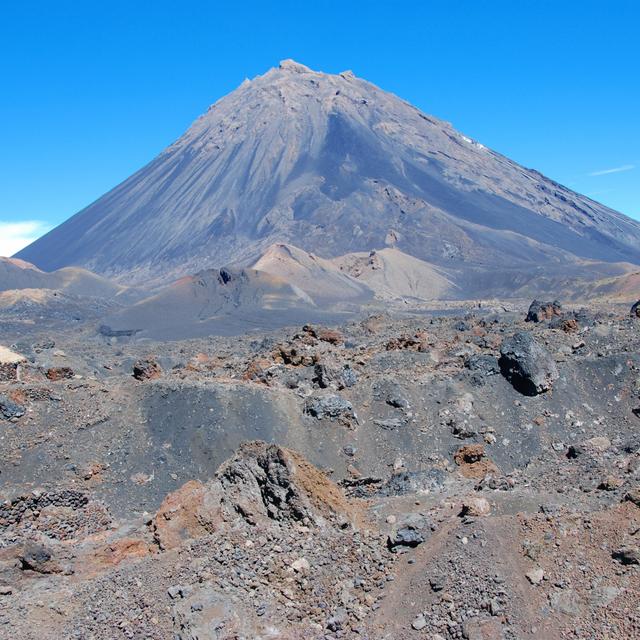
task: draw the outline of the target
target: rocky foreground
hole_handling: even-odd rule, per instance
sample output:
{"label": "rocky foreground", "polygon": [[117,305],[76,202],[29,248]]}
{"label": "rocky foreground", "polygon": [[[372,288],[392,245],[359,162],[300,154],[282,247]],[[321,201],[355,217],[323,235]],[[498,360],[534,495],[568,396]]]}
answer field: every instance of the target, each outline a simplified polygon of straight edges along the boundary
{"label": "rocky foreground", "polygon": [[640,637],[640,318],[626,308],[564,308],[557,302],[530,305],[495,304],[401,319],[378,315],[337,328],[313,326],[276,332],[162,343],[136,341],[126,336],[99,336],[85,328],[50,335],[34,326],[28,335],[5,325],[0,365],[0,636],[15,639],[144,639],[337,638],[466,640]]}

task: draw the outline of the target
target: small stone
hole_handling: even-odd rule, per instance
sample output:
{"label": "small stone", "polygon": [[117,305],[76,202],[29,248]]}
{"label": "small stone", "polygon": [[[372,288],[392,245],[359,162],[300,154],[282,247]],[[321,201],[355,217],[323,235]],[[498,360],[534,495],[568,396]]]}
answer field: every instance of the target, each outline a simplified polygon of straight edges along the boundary
{"label": "small stone", "polygon": [[608,476],[599,484],[598,489],[608,491],[614,491],[623,485],[623,481],[615,476]]}
{"label": "small stone", "polygon": [[612,557],[623,565],[636,565],[640,564],[640,548],[636,546],[626,546],[618,549],[612,553]]}
{"label": "small stone", "polygon": [[421,630],[427,626],[427,622],[424,615],[420,613],[413,621],[411,625],[413,629],[418,631]]}
{"label": "small stone", "polygon": [[49,380],[54,381],[58,381],[66,379],[72,379],[75,375],[73,370],[68,367],[51,367],[46,372],[46,376]]}
{"label": "small stone", "polygon": [[308,560],[304,557],[296,560],[291,564],[292,569],[298,573],[307,573],[310,569],[310,564]]}
{"label": "small stone", "polygon": [[534,299],[530,306],[525,321],[537,323],[545,320],[549,320],[555,317],[562,315],[562,306],[557,300],[544,302]]}
{"label": "small stone", "polygon": [[591,448],[598,452],[603,452],[607,450],[611,447],[611,441],[607,438],[603,436],[599,436],[587,440],[585,444]]}
{"label": "small stone", "polygon": [[20,418],[25,414],[25,407],[15,402],[6,396],[0,394],[0,417],[9,420]]}
{"label": "small stone", "polygon": [[434,575],[429,578],[429,583],[431,588],[434,592],[438,592],[443,590],[446,584],[444,576],[438,575]]}
{"label": "small stone", "polygon": [[543,569],[538,567],[527,572],[525,575],[531,584],[536,585],[541,583],[544,577],[544,573]]}
{"label": "small stone", "polygon": [[347,611],[343,608],[339,608],[334,615],[329,618],[327,622],[327,628],[331,631],[339,631],[343,629],[346,625],[348,621],[348,616]]}
{"label": "small stone", "polygon": [[462,503],[462,509],[460,515],[464,516],[481,517],[489,515],[490,511],[490,505],[487,499],[480,497],[471,496],[464,499]]}
{"label": "small stone", "polygon": [[356,454],[357,450],[358,449],[354,446],[356,445],[348,444],[343,447],[343,451],[348,457],[352,457]]}
{"label": "small stone", "polygon": [[184,597],[184,587],[180,585],[175,585],[168,587],[167,592],[170,598],[174,600],[180,597]]}
{"label": "small stone", "polygon": [[158,378],[162,375],[162,370],[157,361],[153,358],[146,358],[137,361],[133,366],[133,377],[139,381],[150,380]]}
{"label": "small stone", "polygon": [[336,394],[330,394],[326,395],[310,397],[305,401],[304,412],[318,419],[328,418],[332,420],[341,417],[347,417],[354,418],[355,416],[351,403],[343,397]]}
{"label": "small stone", "polygon": [[624,497],[624,501],[627,501],[631,502],[640,508],[640,485],[639,487],[635,487],[627,492]]}

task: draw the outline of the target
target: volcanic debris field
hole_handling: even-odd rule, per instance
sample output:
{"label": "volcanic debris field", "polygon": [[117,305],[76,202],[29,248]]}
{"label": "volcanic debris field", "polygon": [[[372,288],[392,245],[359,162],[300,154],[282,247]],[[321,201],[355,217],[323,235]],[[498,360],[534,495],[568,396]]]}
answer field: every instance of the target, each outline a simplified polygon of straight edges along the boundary
{"label": "volcanic debris field", "polygon": [[624,306],[576,306],[511,302],[456,305],[446,314],[393,317],[382,312],[331,327],[316,324],[241,335],[165,342],[101,335],[84,323],[75,327],[1,324],[0,362],[0,637],[10,639],[109,639],[170,640],[346,638],[455,640],[598,638],[640,638],[640,379],[639,318]]}

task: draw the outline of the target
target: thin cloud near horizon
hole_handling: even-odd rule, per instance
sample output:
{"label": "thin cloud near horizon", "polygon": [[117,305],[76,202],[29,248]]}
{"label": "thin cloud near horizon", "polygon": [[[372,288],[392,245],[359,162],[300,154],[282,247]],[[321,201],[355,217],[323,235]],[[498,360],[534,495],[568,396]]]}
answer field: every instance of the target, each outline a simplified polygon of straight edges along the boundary
{"label": "thin cloud near horizon", "polygon": [[29,220],[18,222],[8,222],[0,221],[0,256],[11,256],[30,244],[52,228],[50,224],[37,220]]}
{"label": "thin cloud near horizon", "polygon": [[635,169],[635,165],[631,164],[628,164],[617,167],[601,170],[590,172],[588,175],[592,177],[613,174],[627,171]]}

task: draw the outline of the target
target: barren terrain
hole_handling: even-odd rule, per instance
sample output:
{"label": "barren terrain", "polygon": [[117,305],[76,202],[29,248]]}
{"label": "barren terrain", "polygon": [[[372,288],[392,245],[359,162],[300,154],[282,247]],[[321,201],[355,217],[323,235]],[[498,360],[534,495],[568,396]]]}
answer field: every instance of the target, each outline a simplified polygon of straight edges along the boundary
{"label": "barren terrain", "polygon": [[100,334],[89,322],[74,330],[2,325],[0,401],[0,465],[3,501],[0,511],[0,635],[17,639],[70,638],[210,639],[253,638],[487,639],[500,638],[629,638],[639,636],[640,479],[638,318],[624,305],[534,305],[528,323],[526,301],[456,305],[436,313],[401,316],[381,313],[355,318],[339,326],[307,325],[241,335],[164,342]]}

